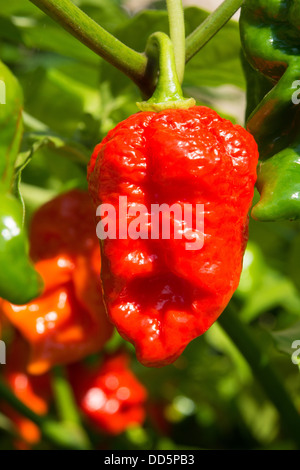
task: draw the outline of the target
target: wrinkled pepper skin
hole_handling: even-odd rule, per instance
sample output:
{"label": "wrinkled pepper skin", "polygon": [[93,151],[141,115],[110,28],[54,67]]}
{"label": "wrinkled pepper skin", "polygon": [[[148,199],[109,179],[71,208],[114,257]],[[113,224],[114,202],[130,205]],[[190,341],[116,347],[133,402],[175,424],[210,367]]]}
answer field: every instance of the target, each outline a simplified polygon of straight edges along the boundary
{"label": "wrinkled pepper skin", "polygon": [[[177,358],[191,340],[205,332],[223,311],[238,285],[248,233],[248,213],[253,196],[258,158],[257,146],[252,136],[239,126],[235,126],[208,108],[195,106],[188,109],[168,110],[157,113],[143,112],[130,117],[108,133],[107,137],[95,148],[88,170],[89,190],[95,205],[110,203],[116,208],[117,220],[119,215],[119,196],[127,196],[127,209],[141,202],[151,212],[150,204],[174,203],[185,204],[204,204],[204,241],[202,250],[186,251],[186,239],[175,239],[171,229],[171,239],[151,239],[150,225],[141,226],[141,232],[148,233],[149,239],[106,239],[101,242],[102,254],[102,279],[105,301],[109,315],[121,335],[135,345],[138,360],[145,365],[158,367],[169,364]],[[194,234],[201,239],[203,235],[200,230]],[[176,220],[171,219],[172,225],[176,226]]]}
{"label": "wrinkled pepper skin", "polygon": [[74,362],[92,353],[99,351],[112,334],[113,327],[108,321],[103,303],[99,272],[101,264],[99,245],[93,227],[93,209],[88,193],[78,190],[74,190],[57,197],[44,205],[34,214],[30,229],[31,255],[35,263],[35,267],[45,282],[45,289],[42,295],[30,303],[21,306],[3,302],[2,309],[5,316],[21,333],[30,345],[31,352],[28,365],[28,372],[36,375],[44,373],[54,365]]}
{"label": "wrinkled pepper skin", "polygon": [[[12,343],[9,345],[7,363],[3,371],[3,378],[14,394],[27,406],[38,415],[45,415],[48,411],[52,395],[50,376],[46,374],[38,376],[33,376],[27,373],[26,369],[29,351],[26,342],[17,334]],[[27,449],[38,443],[41,439],[41,435],[39,427],[29,419],[21,415],[7,404],[3,403],[1,408],[14,424],[19,435],[15,442],[16,449]]]}
{"label": "wrinkled pepper skin", "polygon": [[24,229],[23,210],[23,205],[14,195],[15,162],[17,157],[23,132],[22,112],[23,102],[22,91],[16,79],[6,66],[0,60],[0,85],[2,90],[5,83],[5,104],[0,104],[0,297],[4,298],[11,302],[18,304],[26,303],[40,294],[42,290],[42,282],[28,256],[28,240]]}
{"label": "wrinkled pepper skin", "polygon": [[[300,173],[299,164],[300,134],[299,130],[300,114],[300,106],[292,99],[299,96],[299,88],[300,70],[300,0],[245,0],[242,7],[240,23],[241,37],[244,54],[248,65],[246,71],[248,86],[248,91],[247,130],[252,133],[258,145],[260,156],[262,162],[259,167],[257,186],[261,194],[261,198],[252,211],[253,218],[263,221],[272,221],[284,219],[293,220],[300,218]],[[253,100],[253,88],[257,98]]]}
{"label": "wrinkled pepper skin", "polygon": [[81,364],[75,364],[69,367],[69,373],[71,382],[77,402],[83,413],[94,426],[97,429],[111,435],[117,435],[123,432],[131,426],[136,425],[142,425],[145,418],[145,404],[147,396],[147,392],[145,388],[129,368],[129,357],[124,353],[119,353],[112,356],[105,357],[103,363],[89,368],[85,365]]}

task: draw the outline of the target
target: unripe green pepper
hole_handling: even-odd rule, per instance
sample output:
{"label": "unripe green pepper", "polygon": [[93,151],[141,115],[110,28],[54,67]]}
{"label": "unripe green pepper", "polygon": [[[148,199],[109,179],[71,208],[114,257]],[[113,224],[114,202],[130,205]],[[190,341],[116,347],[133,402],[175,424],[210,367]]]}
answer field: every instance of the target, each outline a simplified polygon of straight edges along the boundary
{"label": "unripe green pepper", "polygon": [[17,80],[5,65],[0,61],[0,85],[5,98],[4,103],[0,104],[0,297],[6,299],[15,304],[24,304],[36,297],[40,294],[42,287],[42,281],[34,269],[28,255],[28,248],[27,237],[24,229],[23,204],[14,194],[15,176],[15,162],[18,154],[23,132],[22,112],[23,102],[22,90]]}
{"label": "unripe green pepper", "polygon": [[23,107],[23,97],[22,90],[16,78],[4,64],[0,60],[0,76],[1,96],[4,97],[4,103],[0,103],[0,182],[1,192],[7,192],[11,190],[11,186],[14,178],[14,166],[21,142],[23,131],[22,111]]}
{"label": "unripe green pepper", "polygon": [[300,155],[300,133],[299,129],[300,115],[300,108],[295,99],[299,87],[300,71],[300,0],[245,0],[242,9],[240,23],[241,39],[245,58],[248,63],[246,68],[249,96],[254,82],[256,98],[260,96],[259,101],[250,98],[247,111],[247,128],[254,136],[259,148],[260,157],[262,161],[259,168],[257,186],[262,198],[252,211],[253,218],[263,221],[270,221],[282,219],[294,220],[300,218],[300,171],[299,167]]}
{"label": "unripe green pepper", "polygon": [[299,200],[300,194],[300,144],[287,148],[278,153],[260,165],[258,169],[258,179],[257,186],[261,196],[260,200],[253,209],[252,214],[257,220],[270,221],[285,219],[292,220],[298,219],[300,216]]}

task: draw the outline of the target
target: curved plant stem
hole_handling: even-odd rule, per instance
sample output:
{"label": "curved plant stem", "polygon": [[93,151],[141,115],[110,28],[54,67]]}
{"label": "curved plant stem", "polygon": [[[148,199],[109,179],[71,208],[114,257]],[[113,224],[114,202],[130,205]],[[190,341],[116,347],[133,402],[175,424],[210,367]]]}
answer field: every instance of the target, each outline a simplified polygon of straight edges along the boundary
{"label": "curved plant stem", "polygon": [[79,8],[73,4],[71,0],[29,0],[42,10],[49,16],[60,24],[65,29],[90,49],[123,72],[135,82],[143,92],[148,90],[149,86],[146,78],[147,60],[144,55],[135,51],[127,46],[117,39],[94,21]]}
{"label": "curved plant stem", "polygon": [[276,408],[280,416],[287,433],[292,437],[298,448],[300,448],[300,416],[285,388],[282,383],[282,381],[270,363],[269,358],[259,346],[253,337],[248,326],[241,322],[231,302],[231,304],[219,318],[218,322],[234,343],[243,355],[251,367],[255,377],[263,388],[266,394]]}
{"label": "curved plant stem", "polygon": [[41,416],[36,414],[14,395],[8,386],[0,379],[0,397],[4,400],[18,412],[30,420],[38,426],[44,438],[48,441],[61,448],[73,450],[82,450],[89,449],[90,445],[82,434],[75,428],[52,420],[45,416]]}
{"label": "curved plant stem", "polygon": [[156,89],[152,97],[147,102],[136,103],[140,110],[145,111],[151,111],[158,112],[164,109],[177,108],[188,108],[195,105],[195,101],[193,98],[187,99],[183,98],[181,86],[178,79],[177,74],[174,53],[172,41],[167,34],[160,32],[152,34],[148,40],[146,48],[146,54],[149,59],[149,63],[157,64],[157,59],[158,57],[159,73]]}
{"label": "curved plant stem", "polygon": [[225,0],[214,12],[210,14],[204,22],[194,31],[187,37],[186,42],[186,62],[187,62],[212,39],[212,38],[231,18],[234,14],[241,6],[244,0]]}
{"label": "curved plant stem", "polygon": [[184,13],[182,4],[182,0],[166,0],[167,4],[169,23],[170,35],[174,50],[175,58],[176,69],[178,78],[180,84],[183,82],[185,65],[185,32]]}

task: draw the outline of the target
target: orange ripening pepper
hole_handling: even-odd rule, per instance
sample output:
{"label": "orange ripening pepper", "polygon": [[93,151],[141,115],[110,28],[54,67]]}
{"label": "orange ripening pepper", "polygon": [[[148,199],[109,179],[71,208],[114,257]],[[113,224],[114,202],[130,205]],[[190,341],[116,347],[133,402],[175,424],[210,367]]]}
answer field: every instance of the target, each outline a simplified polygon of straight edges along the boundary
{"label": "orange ripening pepper", "polygon": [[[15,395],[27,406],[38,415],[44,415],[48,412],[50,400],[52,396],[50,378],[48,374],[37,376],[33,376],[27,373],[26,369],[29,350],[28,345],[19,335],[16,335],[12,343],[9,347],[7,364],[3,370],[3,378]],[[26,449],[38,443],[42,437],[38,426],[29,419],[23,416],[12,408],[9,404],[3,403],[1,406],[2,411],[10,418],[15,425],[20,438],[15,441],[15,446],[19,449]]]}
{"label": "orange ripening pepper", "polygon": [[[146,366],[162,366],[173,362],[181,353],[189,342],[206,331],[224,310],[238,285],[242,267],[242,261],[248,236],[248,213],[253,198],[258,158],[257,146],[253,138],[247,131],[225,119],[209,108],[194,106],[188,109],[170,109],[159,112],[142,112],[130,117],[115,127],[95,149],[88,168],[89,190],[96,208],[101,204],[113,206],[116,212],[116,237],[104,237],[101,244],[102,254],[102,279],[105,301],[109,315],[121,335],[135,345],[138,359]],[[202,249],[187,249],[187,239],[174,237],[186,232],[181,219],[169,211],[170,235],[167,239],[152,235],[153,204],[168,207],[160,210],[163,216],[168,216],[168,209],[175,203],[183,215],[187,203],[196,221],[197,204],[204,207],[202,212],[204,227],[193,230],[194,241],[205,240]],[[135,217],[133,213],[139,207],[147,207],[146,218],[139,218],[140,236],[133,240],[129,235],[129,228]],[[126,219],[128,234],[120,236],[122,217]],[[120,205],[120,195],[126,202],[125,213]],[[105,216],[109,225],[112,216]]]}
{"label": "orange ripening pepper", "polygon": [[54,365],[73,362],[100,350],[111,335],[113,327],[108,321],[103,303],[99,271],[101,264],[99,245],[93,226],[93,211],[88,192],[73,190],[57,197],[43,206],[34,214],[30,231],[31,253],[36,269],[41,275],[45,283],[44,293],[37,299],[23,306],[16,306],[4,301],[2,308],[4,313],[30,344],[31,352],[28,369],[31,374],[42,374]]}
{"label": "orange ripening pepper", "polygon": [[83,412],[98,430],[114,435],[122,433],[130,426],[143,424],[145,417],[145,403],[147,396],[146,390],[129,368],[129,357],[124,353],[120,353],[105,358],[102,364],[89,368],[85,365],[81,364],[74,364],[69,367],[70,378],[77,402]]}

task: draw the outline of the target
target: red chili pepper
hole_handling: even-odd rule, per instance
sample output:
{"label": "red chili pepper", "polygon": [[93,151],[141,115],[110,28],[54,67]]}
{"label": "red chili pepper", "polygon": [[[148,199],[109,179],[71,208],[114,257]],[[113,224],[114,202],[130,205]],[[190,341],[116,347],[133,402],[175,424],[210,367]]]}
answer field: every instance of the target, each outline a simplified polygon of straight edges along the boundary
{"label": "red chili pepper", "polygon": [[[37,376],[33,376],[27,373],[26,369],[29,351],[26,343],[18,334],[10,345],[8,353],[7,363],[3,371],[3,377],[5,381],[9,386],[15,395],[26,405],[37,414],[44,415],[48,412],[49,404],[51,397],[51,389],[50,378],[48,374]],[[4,412],[13,422],[19,434],[20,438],[15,441],[15,446],[19,449],[26,449],[39,442],[41,437],[41,434],[38,426],[30,420],[20,414],[7,404],[3,403],[1,407]]]}
{"label": "red chili pepper", "polygon": [[45,290],[42,296],[23,306],[17,306],[3,301],[2,311],[31,345],[31,353],[27,371],[33,374],[42,374],[54,365],[74,362],[101,349],[112,333],[112,325],[108,322],[103,303],[99,271],[101,264],[99,245],[93,226],[93,211],[88,192],[73,190],[54,199],[43,206],[36,212],[32,220],[30,237],[31,245],[31,253],[36,269],[45,281]]}
{"label": "red chili pepper", "polygon": [[[191,340],[205,332],[224,310],[238,285],[242,266],[242,260],[248,236],[248,213],[253,196],[258,158],[257,146],[252,136],[241,127],[221,118],[217,113],[205,107],[192,107],[188,109],[171,109],[159,112],[142,112],[130,117],[113,129],[95,149],[88,170],[89,190],[95,205],[110,204],[116,209],[117,239],[107,238],[102,242],[102,279],[104,290],[104,298],[110,317],[121,335],[135,345],[138,359],[146,366],[161,366],[173,362]],[[191,204],[194,218],[196,204],[204,204],[204,247],[190,252],[186,248],[187,239],[175,239],[172,229],[170,239],[151,239],[151,219],[141,222],[140,233],[149,239],[122,239],[118,238],[119,196],[127,196],[126,211],[133,210],[137,204],[143,204],[151,215],[151,204],[179,204],[182,209],[185,204]],[[172,215],[171,224],[178,234],[181,221]],[[199,241],[203,235],[203,229],[193,232]],[[125,215],[126,222],[131,223],[135,216]]]}
{"label": "red chili pepper", "polygon": [[121,433],[132,425],[143,424],[145,417],[145,403],[147,395],[146,390],[129,368],[129,359],[126,354],[122,353],[110,357],[106,357],[100,366],[89,368],[82,364],[75,364],[69,367],[70,378],[75,394],[75,396],[82,411],[96,428],[109,434],[116,435]]}

